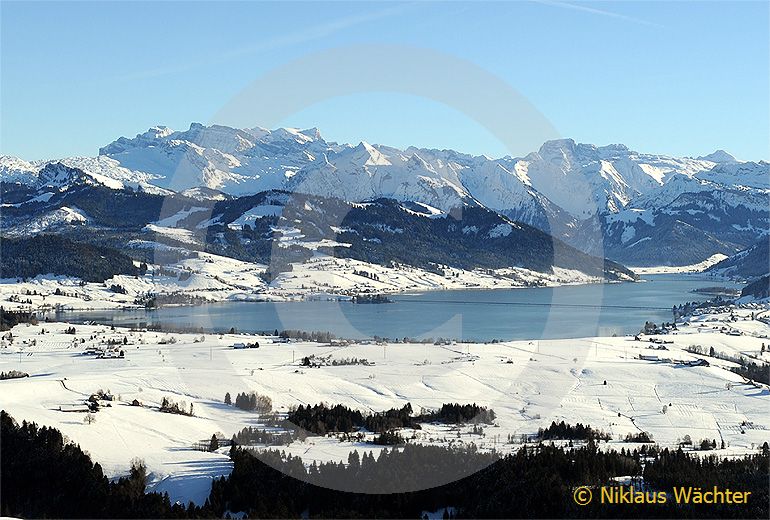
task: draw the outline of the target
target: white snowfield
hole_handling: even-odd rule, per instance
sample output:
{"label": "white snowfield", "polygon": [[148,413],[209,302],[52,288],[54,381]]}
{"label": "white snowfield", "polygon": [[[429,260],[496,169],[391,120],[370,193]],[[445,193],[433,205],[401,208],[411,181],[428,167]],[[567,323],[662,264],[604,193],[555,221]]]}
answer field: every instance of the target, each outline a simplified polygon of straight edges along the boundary
{"label": "white snowfield", "polygon": [[697,273],[705,271],[712,266],[727,258],[727,255],[717,253],[705,260],[696,264],[681,266],[665,266],[643,267],[628,267],[638,275],[677,273]]}
{"label": "white snowfield", "polygon": [[[479,269],[472,271],[450,268],[439,274],[405,265],[389,267],[319,254],[302,264],[293,264],[292,271],[281,274],[268,285],[262,277],[268,266],[201,252],[195,258],[162,267],[150,265],[146,274],[138,277],[118,275],[102,283],[86,283],[76,278],[52,275],[38,276],[25,282],[18,279],[0,279],[0,302],[8,309],[37,309],[86,310],[136,307],[136,298],[148,293],[168,295],[172,294],[200,298],[212,302],[232,300],[243,301],[279,301],[296,300],[324,295],[336,298],[345,298],[364,292],[388,293],[453,289],[487,289],[595,283],[601,283],[602,279],[577,271],[555,267],[552,273],[543,273],[515,267],[496,270]],[[135,247],[161,247],[156,242],[131,243]],[[110,290],[113,285],[123,287],[125,294]]]}
{"label": "white snowfield", "polygon": [[[143,459],[151,473],[150,490],[168,491],[172,500],[203,502],[209,492],[211,480],[231,471],[225,447],[214,453],[192,450],[192,445],[217,433],[226,439],[246,426],[260,426],[263,418],[222,403],[225,393],[255,392],[271,397],[274,411],[285,414],[292,406],[318,403],[341,404],[371,413],[411,403],[415,411],[435,409],[448,402],[475,403],[492,408],[497,415],[494,425],[485,426],[483,436],[471,433],[471,426],[426,425],[423,430],[401,432],[413,442],[444,445],[475,443],[480,449],[506,452],[519,449],[522,435],[532,435],[553,421],[580,422],[608,432],[614,440],[602,444],[602,450],[639,447],[619,440],[630,433],[647,432],[662,446],[675,446],[688,435],[697,446],[702,439],[716,440],[718,456],[735,456],[755,452],[770,436],[770,390],[728,370],[734,363],[685,351],[693,346],[759,363],[770,362],[770,352],[762,352],[762,345],[769,346],[770,325],[758,318],[770,317],[770,304],[749,304],[730,310],[696,316],[674,334],[656,336],[517,341],[489,344],[322,344],[307,342],[275,343],[276,338],[244,335],[200,335],[139,331],[95,325],[75,325],[75,334],[67,334],[68,323],[23,324],[0,336],[0,372],[19,369],[31,377],[0,381],[0,407],[17,419],[56,427],[90,454],[112,476],[125,475],[133,458]],[[343,442],[333,437],[311,437],[282,448],[306,461],[346,461],[348,452],[381,449],[362,442]],[[108,408],[106,400],[88,425],[83,401],[101,389],[116,396]],[[370,363],[338,366],[303,367],[302,358],[311,355],[337,360],[364,358]],[[164,397],[193,407],[194,417],[159,412]],[[88,349],[105,349],[111,340],[125,357],[86,355]],[[258,341],[260,348],[232,348]]]}

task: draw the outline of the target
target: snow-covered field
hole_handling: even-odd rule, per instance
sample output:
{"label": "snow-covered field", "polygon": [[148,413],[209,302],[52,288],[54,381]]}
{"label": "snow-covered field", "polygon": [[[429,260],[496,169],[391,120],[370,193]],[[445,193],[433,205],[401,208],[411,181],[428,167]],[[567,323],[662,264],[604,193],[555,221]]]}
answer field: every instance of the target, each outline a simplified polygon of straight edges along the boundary
{"label": "snow-covered field", "polygon": [[[546,286],[587,283],[600,283],[601,279],[573,270],[554,268],[552,275],[520,268],[510,268],[495,270],[481,269],[472,271],[446,267],[442,275],[405,265],[392,268],[350,259],[318,255],[302,264],[294,264],[292,272],[282,273],[271,285],[279,294],[317,292],[352,294],[363,292],[392,293],[406,291],[513,288],[535,285]],[[370,277],[356,273],[366,272]]]}
{"label": "snow-covered field", "polygon": [[[346,297],[363,292],[388,293],[456,289],[487,289],[593,283],[601,283],[601,279],[573,270],[557,268],[550,274],[519,268],[472,271],[450,268],[439,274],[404,265],[387,267],[349,259],[332,257],[320,254],[301,264],[293,264],[292,271],[281,274],[269,284],[261,278],[268,266],[201,252],[198,257],[162,267],[150,266],[147,274],[139,277],[118,275],[102,283],[85,283],[78,279],[51,275],[39,276],[26,281],[15,279],[0,279],[0,301],[6,309],[40,309],[85,310],[136,307],[136,298],[148,293],[191,297],[212,302],[234,300],[288,301],[323,295]],[[111,291],[113,285],[122,286],[126,294]]]}
{"label": "snow-covered field", "polygon": [[727,258],[727,255],[717,253],[699,263],[682,266],[664,266],[642,267],[630,267],[630,269],[639,275],[654,274],[681,273],[693,273],[702,272],[714,265]]}
{"label": "snow-covered field", "polygon": [[[225,439],[246,426],[259,426],[260,416],[223,404],[224,395],[253,391],[270,397],[278,413],[300,404],[339,403],[365,411],[379,411],[411,403],[415,411],[438,408],[446,402],[475,403],[493,408],[497,415],[496,424],[484,427],[484,436],[471,433],[471,427],[430,426],[404,435],[422,443],[474,443],[482,449],[517,450],[521,435],[530,435],[554,421],[585,422],[611,434],[614,440],[604,448],[631,447],[618,439],[629,433],[647,431],[661,445],[674,446],[688,434],[696,444],[706,438],[726,445],[715,453],[728,456],[752,452],[770,437],[770,392],[766,386],[748,382],[728,369],[733,363],[684,351],[695,344],[720,353],[770,363],[770,352],[761,352],[763,344],[770,346],[770,325],[756,318],[769,315],[770,306],[753,304],[734,311],[735,321],[726,312],[697,316],[676,333],[662,336],[581,338],[565,340],[515,341],[492,344],[374,344],[329,345],[307,342],[274,343],[274,338],[242,335],[200,335],[138,331],[95,325],[75,325],[75,334],[66,334],[67,324],[18,325],[0,339],[0,371],[21,370],[31,377],[0,381],[0,406],[19,420],[30,420],[57,428],[80,445],[113,476],[126,473],[133,457],[144,459],[152,476],[148,488],[169,492],[172,500],[203,502],[212,479],[231,470],[224,447],[217,453],[196,452],[190,446],[220,432]],[[313,437],[284,448],[309,463],[314,460],[346,460],[349,450],[378,450],[374,445]],[[85,399],[100,389],[111,392],[117,399],[93,415],[96,421],[87,425],[81,408]],[[302,367],[303,356],[367,359],[372,365]],[[158,409],[163,397],[194,405],[194,417],[162,413]],[[84,353],[90,347],[104,347],[111,339],[126,357],[101,359]],[[234,349],[233,344],[259,342],[260,348]],[[688,363],[707,358],[709,366],[694,366]],[[650,339],[663,339],[665,349]],[[129,405],[136,398],[143,406]]]}

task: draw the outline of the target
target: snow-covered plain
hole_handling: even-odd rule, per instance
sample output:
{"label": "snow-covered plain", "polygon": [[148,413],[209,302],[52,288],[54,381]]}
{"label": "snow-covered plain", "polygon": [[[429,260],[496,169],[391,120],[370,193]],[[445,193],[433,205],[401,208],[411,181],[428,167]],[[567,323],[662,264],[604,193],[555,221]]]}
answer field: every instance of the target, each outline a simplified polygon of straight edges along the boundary
{"label": "snow-covered plain", "polygon": [[630,269],[639,275],[654,274],[681,273],[696,273],[704,271],[723,260],[727,258],[727,255],[717,253],[705,260],[696,264],[681,266],[664,266],[642,267],[630,267]]}
{"label": "snow-covered plain", "polygon": [[[763,343],[770,346],[770,325],[758,319],[770,315],[770,305],[764,303],[733,309],[734,320],[727,309],[694,317],[676,333],[661,336],[580,338],[565,340],[515,341],[490,344],[423,344],[367,342],[331,345],[307,342],[275,343],[276,338],[244,335],[202,335],[116,329],[98,325],[75,325],[75,334],[66,334],[68,323],[19,324],[0,339],[0,371],[22,370],[31,377],[0,381],[0,407],[19,419],[56,427],[91,454],[113,477],[126,473],[134,456],[144,460],[152,476],[148,488],[168,492],[173,500],[202,502],[208,494],[211,479],[231,471],[224,447],[214,454],[193,450],[191,446],[220,432],[225,439],[247,426],[260,426],[260,416],[223,404],[223,395],[252,391],[269,396],[279,414],[299,404],[339,403],[365,411],[379,411],[411,403],[415,410],[436,408],[447,402],[475,403],[492,408],[498,414],[494,425],[484,426],[484,436],[471,433],[471,427],[428,425],[423,430],[403,432],[412,442],[440,444],[474,443],[483,450],[517,450],[522,435],[531,435],[552,421],[583,422],[610,433],[614,439],[602,449],[635,446],[618,440],[629,433],[647,431],[661,445],[674,446],[688,434],[696,444],[702,439],[725,441],[725,448],[710,453],[727,456],[751,453],[770,437],[770,391],[764,384],[750,383],[728,369],[733,363],[686,352],[689,346],[713,347],[717,353],[770,363],[770,352],[761,352]],[[315,460],[345,461],[350,450],[380,450],[374,445],[325,437],[311,437],[282,448],[309,463]],[[117,399],[94,415],[96,421],[86,425],[84,412],[71,411],[98,389],[109,390]],[[302,367],[303,356],[368,359],[369,365]],[[194,405],[194,417],[162,413],[157,408],[164,397]],[[104,347],[112,339],[126,357],[101,359],[84,353],[90,347]],[[233,344],[259,342],[260,348],[234,349]],[[698,359],[707,359],[710,366],[691,366]],[[651,339],[666,341],[665,350]],[[129,406],[135,398],[143,406]]]}

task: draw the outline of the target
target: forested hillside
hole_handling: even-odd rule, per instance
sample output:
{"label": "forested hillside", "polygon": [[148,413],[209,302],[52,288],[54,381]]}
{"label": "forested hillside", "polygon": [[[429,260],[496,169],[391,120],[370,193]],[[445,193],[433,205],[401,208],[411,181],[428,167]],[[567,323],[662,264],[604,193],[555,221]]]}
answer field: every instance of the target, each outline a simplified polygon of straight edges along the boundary
{"label": "forested hillside", "polygon": [[[72,518],[222,518],[226,512],[245,512],[250,518],[419,518],[427,510],[458,517],[499,518],[617,518],[683,517],[692,518],[768,518],[769,449],[766,442],[761,454],[728,461],[717,457],[694,457],[683,452],[644,446],[641,450],[602,451],[592,442],[571,450],[547,445],[531,446],[504,457],[467,448],[409,445],[400,449],[384,450],[376,459],[371,452],[352,452],[346,464],[331,462],[305,466],[301,459],[272,450],[255,457],[250,450],[234,446],[229,450],[234,466],[231,476],[214,482],[205,505],[171,505],[167,495],[143,492],[148,468],[135,462],[129,476],[111,482],[79,447],[66,441],[58,430],[24,422],[19,424],[4,411],[0,413],[0,457],[0,515],[27,518],[49,517]],[[714,486],[752,492],[748,504],[677,505],[673,499],[664,504],[603,505],[596,500],[586,506],[576,505],[572,497],[576,486],[618,485],[612,477],[635,474],[656,490],[669,491],[675,486],[697,486],[707,490]]]}
{"label": "forested hillside", "polygon": [[57,235],[38,235],[28,238],[1,238],[0,253],[0,278],[28,278],[43,274],[65,275],[76,277],[92,282],[101,282],[117,274],[137,275],[139,270],[128,256],[114,249],[73,241]]}

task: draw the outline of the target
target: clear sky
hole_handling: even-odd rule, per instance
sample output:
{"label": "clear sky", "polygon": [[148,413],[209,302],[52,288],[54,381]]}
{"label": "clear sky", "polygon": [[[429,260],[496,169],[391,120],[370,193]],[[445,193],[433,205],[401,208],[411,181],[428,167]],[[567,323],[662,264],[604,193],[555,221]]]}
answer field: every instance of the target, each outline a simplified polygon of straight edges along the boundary
{"label": "clear sky", "polygon": [[[1,2],[0,152],[32,160],[74,155],[96,155],[98,148],[122,135],[131,137],[157,124],[185,130],[192,121],[207,123],[237,93],[274,68],[324,50],[360,44],[395,44],[435,50],[473,63],[505,81],[534,105],[563,136],[594,144],[622,143],[642,152],[698,156],[722,147],[742,159],[770,159],[770,14],[768,2],[640,2],[516,1],[487,3],[435,2],[394,3],[206,2],[7,2]],[[290,115],[281,124],[289,126],[318,127],[328,140],[437,147],[495,156],[510,153],[493,135],[455,109],[432,100],[403,93],[372,92],[331,98]],[[378,65],[375,60],[361,61],[361,74]]]}

